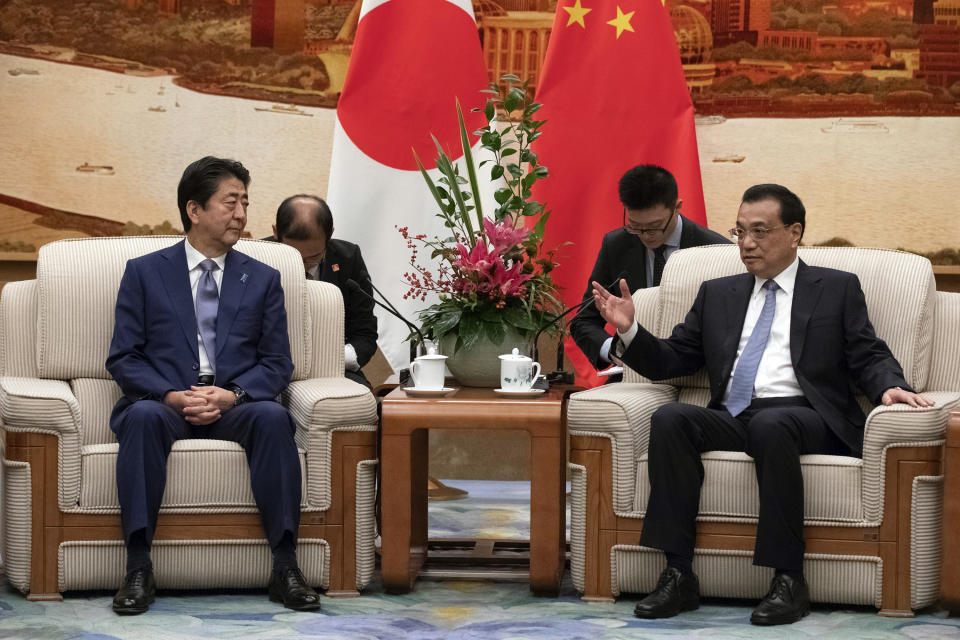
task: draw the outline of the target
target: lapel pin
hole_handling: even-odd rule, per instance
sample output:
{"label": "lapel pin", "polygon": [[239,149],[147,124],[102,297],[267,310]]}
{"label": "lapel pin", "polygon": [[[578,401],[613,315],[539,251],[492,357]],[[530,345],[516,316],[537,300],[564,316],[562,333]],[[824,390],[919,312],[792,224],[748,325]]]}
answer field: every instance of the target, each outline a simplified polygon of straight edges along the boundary
{"label": "lapel pin", "polygon": [[240,280],[243,284],[244,283],[247,281],[248,275],[249,274],[243,273],[241,276]]}
{"label": "lapel pin", "polygon": [[339,264],[335,264],[337,263],[333,264],[331,268],[333,272],[338,272],[340,268],[339,269]]}

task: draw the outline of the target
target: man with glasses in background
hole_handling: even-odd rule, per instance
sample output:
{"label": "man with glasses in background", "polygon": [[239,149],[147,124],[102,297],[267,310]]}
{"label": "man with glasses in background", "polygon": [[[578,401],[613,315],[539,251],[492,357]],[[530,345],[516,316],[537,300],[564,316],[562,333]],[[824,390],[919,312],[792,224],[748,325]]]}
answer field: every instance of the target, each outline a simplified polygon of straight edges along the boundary
{"label": "man with glasses in background", "polygon": [[[593,297],[591,282],[595,281],[607,284],[619,276],[624,278],[631,293],[639,289],[659,285],[666,259],[677,249],[704,245],[729,243],[726,238],[682,216],[677,184],[671,172],[656,165],[639,165],[628,170],[619,180],[619,195],[623,208],[623,226],[605,234],[583,298],[584,303]],[[605,322],[594,305],[588,305],[578,312],[570,324],[571,334],[576,344],[598,370],[620,363],[609,353],[613,337],[605,330]],[[608,383],[622,380],[622,373],[608,376]]]}
{"label": "man with glasses in background", "polygon": [[775,569],[769,592],[753,612],[750,622],[761,625],[793,623],[809,613],[809,592],[804,578],[803,481],[799,456],[806,454],[861,456],[865,417],[851,387],[854,382],[871,403],[932,406],[932,402],[909,389],[900,366],[885,343],[875,335],[858,278],[853,273],[805,265],[796,253],[805,229],[805,210],[799,198],[780,184],[754,185],[745,192],[731,236],[736,239],[747,273],[703,282],[691,310],[667,339],[659,339],[637,324],[629,289],[621,282],[619,296],[609,293],[599,281],[592,284],[600,315],[617,329],[618,341],[613,350],[628,365],[654,381],[689,375],[706,366],[712,396],[706,407],[676,402],[661,406],[651,418],[647,461],[651,488],[639,544],[665,551],[667,564],[654,591],[637,604],[634,615],[641,618],[667,618],[699,607],[699,582],[692,568],[700,490],[705,474],[700,454],[710,450],[744,451],[754,459],[760,503],[753,563]]}

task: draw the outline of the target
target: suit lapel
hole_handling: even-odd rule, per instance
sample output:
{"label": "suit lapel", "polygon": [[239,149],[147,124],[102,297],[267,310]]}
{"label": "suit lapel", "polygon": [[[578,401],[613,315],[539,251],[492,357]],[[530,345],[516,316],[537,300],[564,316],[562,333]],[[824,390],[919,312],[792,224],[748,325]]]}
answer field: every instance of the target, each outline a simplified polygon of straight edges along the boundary
{"label": "suit lapel", "polygon": [[243,299],[247,286],[249,275],[244,269],[248,259],[246,255],[231,249],[226,255],[224,271],[220,291],[220,299],[217,320],[216,356],[218,357],[224,346]]}
{"label": "suit lapel", "polygon": [[192,353],[198,358],[198,347],[196,318],[184,246],[185,240],[161,252],[160,273],[162,283],[177,317],[178,321]]}
{"label": "suit lapel", "polygon": [[808,266],[801,260],[798,266],[792,303],[790,333],[791,356],[792,364],[796,367],[802,353],[806,336],[806,329],[822,293],[820,278],[812,274]]}
{"label": "suit lapel", "polygon": [[725,382],[731,374],[745,320],[747,310],[755,282],[755,278],[752,274],[746,273],[735,278],[725,299],[726,308],[724,315],[726,322],[722,351],[722,360],[724,367],[722,378]]}

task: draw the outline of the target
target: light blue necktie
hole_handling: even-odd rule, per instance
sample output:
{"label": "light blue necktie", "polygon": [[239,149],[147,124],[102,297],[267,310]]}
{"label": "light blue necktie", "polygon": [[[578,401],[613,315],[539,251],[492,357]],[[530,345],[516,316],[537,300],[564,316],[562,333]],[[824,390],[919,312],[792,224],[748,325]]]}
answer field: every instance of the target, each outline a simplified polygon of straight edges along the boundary
{"label": "light blue necktie", "polygon": [[201,341],[211,367],[215,370],[216,323],[219,303],[219,297],[217,285],[212,272],[220,267],[211,259],[205,259],[198,265],[202,271],[198,284],[195,302],[195,310],[198,330],[201,337]]}
{"label": "light blue necktie", "polygon": [[736,416],[742,412],[751,404],[757,371],[767,344],[776,309],[776,293],[779,287],[771,278],[761,288],[766,290],[766,296],[760,315],[736,366],[726,404],[727,409],[732,416]]}

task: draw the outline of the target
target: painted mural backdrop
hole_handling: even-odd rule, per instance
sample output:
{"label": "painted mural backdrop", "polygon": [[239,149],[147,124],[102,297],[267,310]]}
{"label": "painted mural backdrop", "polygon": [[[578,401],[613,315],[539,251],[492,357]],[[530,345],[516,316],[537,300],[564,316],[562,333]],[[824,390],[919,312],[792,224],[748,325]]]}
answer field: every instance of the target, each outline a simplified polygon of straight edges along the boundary
{"label": "painted mural backdrop", "polygon": [[[249,231],[255,238],[268,234],[276,206],[284,196],[299,192],[326,194],[336,100],[347,68],[360,0],[0,0],[0,253],[32,255],[41,244],[60,237],[171,232],[180,229],[174,189],[184,166],[203,154],[225,155],[241,159],[252,171]],[[731,226],[743,188],[758,182],[778,181],[793,188],[808,205],[808,243],[840,239],[856,244],[937,252],[937,261],[959,263],[960,225],[957,215],[960,119],[960,0],[666,0],[698,116],[697,129],[709,225],[722,233]],[[509,71],[536,82],[558,3],[549,0],[477,0],[474,7],[491,78]],[[591,8],[592,0],[559,0],[559,7]],[[638,0],[620,0],[624,14]]]}

